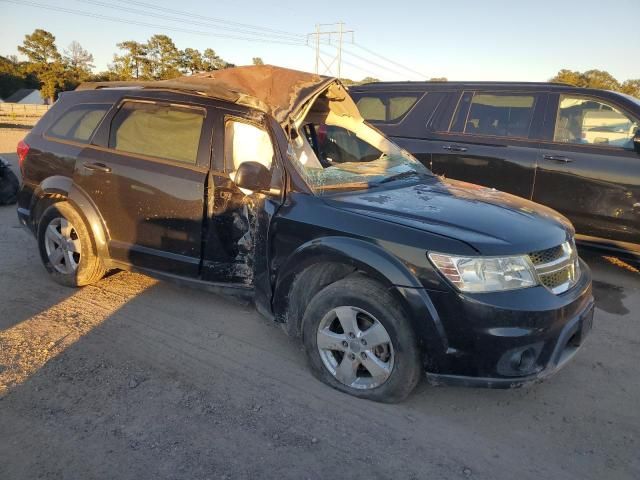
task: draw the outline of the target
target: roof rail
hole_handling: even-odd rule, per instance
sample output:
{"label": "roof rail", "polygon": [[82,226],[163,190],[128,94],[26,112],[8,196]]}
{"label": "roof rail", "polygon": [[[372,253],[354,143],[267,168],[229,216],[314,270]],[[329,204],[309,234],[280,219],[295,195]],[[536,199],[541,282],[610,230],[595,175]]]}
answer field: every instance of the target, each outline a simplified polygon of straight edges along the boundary
{"label": "roof rail", "polygon": [[352,85],[350,88],[373,85],[387,85],[391,84],[402,85],[418,85],[427,83],[430,84],[455,85],[514,85],[537,86],[547,86],[551,85],[556,86],[575,86],[570,84],[561,82],[533,82],[511,81],[441,81],[439,80],[435,81],[425,80],[423,81],[384,81],[372,82],[360,85]]}

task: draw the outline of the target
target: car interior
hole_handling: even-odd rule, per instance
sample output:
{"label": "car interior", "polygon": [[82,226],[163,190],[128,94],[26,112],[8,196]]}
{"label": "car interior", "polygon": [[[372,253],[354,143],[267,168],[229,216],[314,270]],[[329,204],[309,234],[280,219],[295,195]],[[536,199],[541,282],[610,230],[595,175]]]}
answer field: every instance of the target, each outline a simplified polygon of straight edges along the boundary
{"label": "car interior", "polygon": [[341,85],[333,84],[325,93],[309,104],[295,122],[296,128],[293,132],[293,148],[298,161],[296,162],[302,169],[305,177],[322,178],[323,182],[331,183],[331,179],[335,180],[346,173],[353,175],[373,175],[385,173],[392,163],[387,157],[408,155],[377,131],[365,123],[356,106]]}

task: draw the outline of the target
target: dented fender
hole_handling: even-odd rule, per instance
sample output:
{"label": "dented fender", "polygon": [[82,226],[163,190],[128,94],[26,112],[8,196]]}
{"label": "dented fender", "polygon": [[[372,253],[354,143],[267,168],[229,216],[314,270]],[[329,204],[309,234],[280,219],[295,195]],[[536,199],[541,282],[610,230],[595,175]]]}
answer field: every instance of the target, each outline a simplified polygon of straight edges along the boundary
{"label": "dented fender", "polygon": [[[286,312],[289,307],[290,293],[296,279],[309,267],[323,263],[348,265],[353,272],[362,271],[389,287],[392,292],[405,309],[420,342],[425,344],[429,353],[443,352],[447,350],[448,342],[440,318],[426,290],[418,279],[402,261],[375,243],[356,238],[337,236],[317,238],[305,243],[295,250],[278,269],[274,290],[273,307],[276,317],[287,317]],[[303,312],[299,312],[299,318],[294,321],[300,321]]]}

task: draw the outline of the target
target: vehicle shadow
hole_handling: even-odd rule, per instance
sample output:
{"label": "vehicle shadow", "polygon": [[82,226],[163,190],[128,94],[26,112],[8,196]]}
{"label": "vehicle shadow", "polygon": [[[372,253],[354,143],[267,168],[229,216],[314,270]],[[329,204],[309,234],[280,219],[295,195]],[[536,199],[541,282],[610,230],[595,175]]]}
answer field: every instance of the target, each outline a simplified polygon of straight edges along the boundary
{"label": "vehicle shadow", "polygon": [[0,319],[0,330],[6,330],[22,322],[70,297],[76,292],[72,289],[61,286],[55,283],[48,277],[39,257],[36,240],[26,229],[19,224],[14,205],[0,206],[0,247],[3,253],[0,263],[0,289],[2,300],[2,305]]}
{"label": "vehicle shadow", "polygon": [[[572,365],[545,383],[516,390],[490,390],[421,386],[403,404],[387,405],[364,401],[332,390],[309,374],[303,349],[274,323],[259,316],[252,308],[200,290],[184,288],[123,271],[85,289],[89,296],[81,298],[77,316],[56,319],[62,323],[85,327],[80,336],[23,382],[14,386],[0,403],[0,431],[13,441],[0,443],[0,457],[13,459],[0,465],[1,478],[69,477],[156,478],[201,478],[226,476],[248,478],[343,478],[344,473],[355,471],[374,478],[453,477],[469,466],[476,472],[492,472],[491,478],[513,478],[513,472],[523,470],[556,479],[561,465],[584,478],[605,478],[604,461],[611,454],[621,459],[620,472],[631,473],[621,460],[632,456],[632,446],[615,441],[633,428],[611,412],[633,408],[633,392],[621,398],[607,392],[619,379],[600,367],[593,369],[590,352],[577,356]],[[577,451],[588,450],[592,428],[598,428],[598,451],[578,463],[570,463]],[[582,419],[596,410],[602,416],[586,422]],[[355,454],[364,441],[372,451]]]}

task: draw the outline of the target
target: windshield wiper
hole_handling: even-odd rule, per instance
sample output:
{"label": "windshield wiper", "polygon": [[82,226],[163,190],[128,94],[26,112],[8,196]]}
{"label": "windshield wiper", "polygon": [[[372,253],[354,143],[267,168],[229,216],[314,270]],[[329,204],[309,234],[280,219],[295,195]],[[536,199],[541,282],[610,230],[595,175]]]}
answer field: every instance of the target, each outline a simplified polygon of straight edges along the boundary
{"label": "windshield wiper", "polygon": [[414,170],[410,170],[408,171],[402,172],[385,178],[377,182],[375,182],[376,185],[385,183],[406,178],[413,176],[418,176],[421,174],[420,173]]}

